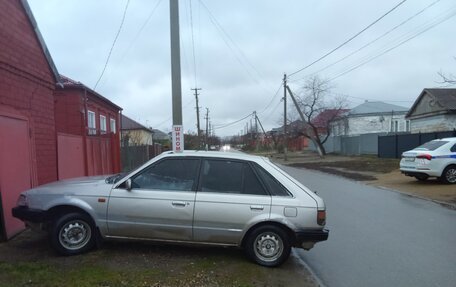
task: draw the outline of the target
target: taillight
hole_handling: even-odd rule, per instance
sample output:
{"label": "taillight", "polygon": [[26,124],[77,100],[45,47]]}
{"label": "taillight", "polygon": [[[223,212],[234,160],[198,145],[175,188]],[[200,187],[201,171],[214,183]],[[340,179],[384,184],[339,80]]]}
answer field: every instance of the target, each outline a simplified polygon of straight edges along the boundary
{"label": "taillight", "polygon": [[324,226],[326,222],[326,211],[324,210],[318,210],[317,213],[317,221],[318,225]]}
{"label": "taillight", "polygon": [[421,155],[417,155],[416,158],[421,159],[426,159],[430,161],[432,158],[432,156],[428,154],[419,154]]}

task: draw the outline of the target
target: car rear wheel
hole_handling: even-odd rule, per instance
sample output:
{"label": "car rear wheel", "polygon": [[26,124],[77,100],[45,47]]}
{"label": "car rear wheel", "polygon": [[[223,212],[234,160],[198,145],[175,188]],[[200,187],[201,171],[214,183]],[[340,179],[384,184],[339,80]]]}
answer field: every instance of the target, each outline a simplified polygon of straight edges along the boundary
{"label": "car rear wheel", "polygon": [[50,240],[53,247],[57,252],[63,255],[74,255],[86,252],[95,246],[95,228],[93,222],[89,216],[81,213],[68,213],[70,214],[65,214],[60,217],[53,223],[53,227],[50,234]]}
{"label": "car rear wheel", "polygon": [[447,167],[446,167],[443,172],[441,177],[442,182],[449,184],[455,184],[456,182],[456,165],[451,165]]}
{"label": "car rear wheel", "polygon": [[418,175],[413,176],[418,180],[421,181],[426,181],[429,177],[428,175],[424,174],[420,174]]}
{"label": "car rear wheel", "polygon": [[289,238],[286,232],[282,229],[278,227],[266,225],[257,228],[251,233],[247,239],[245,247],[247,255],[258,264],[269,267],[275,267],[280,265],[285,262],[288,258],[291,250],[291,246]]}

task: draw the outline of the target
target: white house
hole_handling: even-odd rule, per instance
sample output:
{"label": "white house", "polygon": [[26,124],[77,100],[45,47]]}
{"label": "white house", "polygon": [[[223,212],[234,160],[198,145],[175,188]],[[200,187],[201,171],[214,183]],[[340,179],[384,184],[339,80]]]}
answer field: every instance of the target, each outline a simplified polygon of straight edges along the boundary
{"label": "white house", "polygon": [[404,118],[409,108],[407,108],[378,101],[373,102],[368,101],[348,111],[337,119],[333,121],[332,126],[333,136],[352,136],[373,133],[405,132],[410,131],[410,122]]}
{"label": "white house", "polygon": [[416,133],[420,132],[422,133],[429,132],[450,131],[456,129],[456,89],[451,89],[439,88],[437,89],[424,89],[416,100],[415,102],[406,116],[407,120],[409,120],[411,124],[411,132]]}

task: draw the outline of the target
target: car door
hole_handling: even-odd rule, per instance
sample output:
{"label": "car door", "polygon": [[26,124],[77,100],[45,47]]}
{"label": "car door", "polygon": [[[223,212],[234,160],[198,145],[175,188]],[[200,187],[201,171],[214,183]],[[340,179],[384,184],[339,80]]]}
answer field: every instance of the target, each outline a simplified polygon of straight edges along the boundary
{"label": "car door", "polygon": [[196,185],[200,159],[194,158],[166,158],[145,168],[131,177],[131,190],[126,189],[126,181],[118,187],[113,189],[109,199],[107,219],[108,225],[108,236],[166,240],[188,241],[192,240],[192,227]]}
{"label": "car door", "polygon": [[239,161],[235,161],[227,159],[203,159],[200,175],[200,181],[195,203],[194,224],[194,241],[227,244],[238,244],[245,229],[255,223],[263,221],[268,219],[270,215],[271,197],[267,192],[248,162]]}

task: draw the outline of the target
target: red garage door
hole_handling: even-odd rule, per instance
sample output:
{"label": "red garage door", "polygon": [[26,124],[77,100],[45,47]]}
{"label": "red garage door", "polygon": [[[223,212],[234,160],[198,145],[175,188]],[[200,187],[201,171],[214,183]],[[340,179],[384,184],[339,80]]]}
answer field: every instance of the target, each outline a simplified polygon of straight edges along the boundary
{"label": "red garage door", "polygon": [[25,120],[0,115],[0,207],[1,219],[0,234],[3,233],[7,240],[25,227],[22,222],[12,217],[11,210],[15,205],[18,197],[21,192],[31,187],[31,163],[30,146],[28,122]]}

